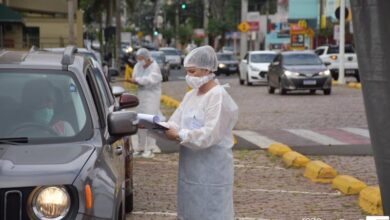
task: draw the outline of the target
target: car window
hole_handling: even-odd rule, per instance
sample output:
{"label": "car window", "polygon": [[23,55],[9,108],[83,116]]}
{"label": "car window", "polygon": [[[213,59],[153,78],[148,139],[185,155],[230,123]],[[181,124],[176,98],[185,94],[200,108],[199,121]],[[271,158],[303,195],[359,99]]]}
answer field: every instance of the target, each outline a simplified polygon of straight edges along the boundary
{"label": "car window", "polygon": [[217,57],[219,61],[233,61],[235,60],[233,55],[231,54],[217,54]]}
{"label": "car window", "polygon": [[164,62],[162,58],[162,56],[158,55],[160,54],[152,53],[151,55],[154,60],[158,63],[163,63]]}
{"label": "car window", "polygon": [[[328,50],[328,53],[331,54],[338,54],[339,52],[339,47],[337,46],[330,46]],[[347,46],[346,44],[345,49],[345,53],[355,53],[355,51],[353,47],[351,46]]]}
{"label": "car window", "polygon": [[317,49],[316,48],[315,53],[320,56],[321,55],[324,53],[324,49]]}
{"label": "car window", "polygon": [[98,112],[99,118],[99,122],[101,126],[101,127],[105,127],[106,123],[106,110],[104,106],[103,96],[102,92],[98,89],[97,80],[95,76],[90,68],[85,69],[87,70],[86,77],[89,89],[90,89],[94,102],[96,108]]}
{"label": "car window", "polygon": [[0,74],[0,138],[19,137],[26,137],[31,140],[39,142],[43,139],[51,139],[44,142],[55,142],[84,140],[91,135],[91,121],[84,95],[75,77],[71,75],[67,72],[59,71],[55,73],[48,71],[42,71],[36,72],[29,70],[23,70],[20,72],[6,72],[2,71]]}
{"label": "car window", "polygon": [[251,54],[250,58],[250,62],[255,63],[268,63],[272,62],[276,55],[274,54],[269,54],[263,53],[265,54]]}
{"label": "car window", "polygon": [[175,50],[160,50],[162,51],[166,54],[164,55],[173,56],[179,56],[180,54]]}
{"label": "car window", "polygon": [[316,54],[287,54],[283,55],[283,64],[286,65],[321,65],[322,63],[322,62]]}
{"label": "car window", "polygon": [[107,89],[103,80],[104,80],[102,75],[103,74],[98,71],[100,70],[94,69],[94,71],[98,87],[102,95],[103,100],[106,106],[108,107],[113,103],[109,102],[111,101],[109,97],[109,91],[107,91]]}

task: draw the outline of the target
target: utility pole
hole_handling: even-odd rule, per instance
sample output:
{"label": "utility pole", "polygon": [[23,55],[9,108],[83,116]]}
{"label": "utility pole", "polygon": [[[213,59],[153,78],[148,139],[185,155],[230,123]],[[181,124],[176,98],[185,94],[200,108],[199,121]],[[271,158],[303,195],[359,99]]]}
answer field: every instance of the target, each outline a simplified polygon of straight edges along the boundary
{"label": "utility pole", "polygon": [[180,4],[179,0],[176,0],[175,3],[176,7],[175,8],[175,48],[178,44],[179,40],[179,10]]}
{"label": "utility pole", "polygon": [[69,37],[67,38],[69,39],[68,43],[71,45],[75,45],[75,41],[74,24],[74,19],[75,9],[74,0],[68,0],[68,27],[69,25],[68,33]]}
{"label": "utility pole", "polygon": [[341,84],[345,84],[344,64],[345,52],[345,0],[340,0],[340,35],[339,54],[339,60],[340,58],[339,65],[338,83]]}
{"label": "utility pole", "polygon": [[121,41],[121,0],[116,0],[115,3],[116,8],[115,12],[116,11],[115,15],[116,15],[116,35],[116,41],[115,46],[116,44],[115,55],[115,65],[118,69],[119,71],[120,67],[120,59]]}
{"label": "utility pole", "polygon": [[205,35],[204,44],[207,45],[209,44],[208,33],[208,28],[209,18],[208,20],[209,12],[209,0],[204,0],[204,17],[203,19],[204,23],[204,27]]}
{"label": "utility pole", "polygon": [[[247,51],[247,33],[241,32],[240,37],[240,58],[243,59]],[[248,5],[248,0],[241,0],[241,22],[242,22],[246,21],[247,17]]]}

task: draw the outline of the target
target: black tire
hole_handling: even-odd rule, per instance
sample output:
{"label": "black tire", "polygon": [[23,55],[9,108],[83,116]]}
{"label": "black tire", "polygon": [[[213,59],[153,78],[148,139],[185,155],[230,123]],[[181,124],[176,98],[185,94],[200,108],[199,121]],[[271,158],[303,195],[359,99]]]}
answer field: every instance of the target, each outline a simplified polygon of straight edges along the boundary
{"label": "black tire", "polygon": [[243,85],[244,84],[244,80],[241,79],[239,74],[239,81],[240,85]]}
{"label": "black tire", "polygon": [[247,86],[252,86],[253,84],[254,83],[249,82],[249,77],[247,73],[246,76],[246,82]]}
{"label": "black tire", "polygon": [[358,72],[355,76],[356,80],[356,81],[360,83],[360,76]]}
{"label": "black tire", "polygon": [[128,214],[132,212],[133,210],[133,193],[132,193],[128,195],[126,195],[125,200],[126,200],[125,203],[125,213]]}
{"label": "black tire", "polygon": [[315,89],[311,89],[310,92],[310,94],[315,94],[316,92],[316,90]]}
{"label": "black tire", "polygon": [[338,80],[339,74],[337,72],[333,71],[331,71],[332,78],[336,81]]}
{"label": "black tire", "polygon": [[270,85],[268,81],[268,93],[270,94],[274,94],[275,92],[275,88]]}
{"label": "black tire", "polygon": [[287,92],[287,90],[283,88],[281,81],[280,80],[279,85],[280,95],[285,95]]}
{"label": "black tire", "polygon": [[330,95],[331,93],[331,89],[330,88],[328,89],[324,89],[324,91],[323,89],[324,95]]}

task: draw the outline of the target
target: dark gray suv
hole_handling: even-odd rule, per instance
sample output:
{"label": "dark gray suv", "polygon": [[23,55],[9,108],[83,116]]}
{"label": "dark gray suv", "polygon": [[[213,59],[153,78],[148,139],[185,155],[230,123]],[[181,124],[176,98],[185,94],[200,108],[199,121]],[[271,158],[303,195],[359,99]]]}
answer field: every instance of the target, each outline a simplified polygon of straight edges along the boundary
{"label": "dark gray suv", "polygon": [[44,51],[32,50],[28,52],[16,51],[0,51],[0,220],[37,219],[125,219],[125,212],[132,210],[131,164],[129,160],[131,152],[127,136],[137,133],[137,117],[135,112],[121,111],[126,108],[135,107],[139,102],[135,96],[125,93],[116,101],[105,78],[89,58],[78,55],[75,47],[69,45],[62,54]]}

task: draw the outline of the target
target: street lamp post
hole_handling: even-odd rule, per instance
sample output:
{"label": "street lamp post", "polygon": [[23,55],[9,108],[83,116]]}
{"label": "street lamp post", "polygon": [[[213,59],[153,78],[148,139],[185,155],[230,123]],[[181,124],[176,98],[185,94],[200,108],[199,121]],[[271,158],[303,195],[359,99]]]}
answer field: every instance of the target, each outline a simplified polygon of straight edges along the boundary
{"label": "street lamp post", "polygon": [[345,48],[345,0],[340,0],[340,35],[339,54],[339,60],[340,58],[339,65],[338,83],[341,84],[345,84],[344,64]]}

